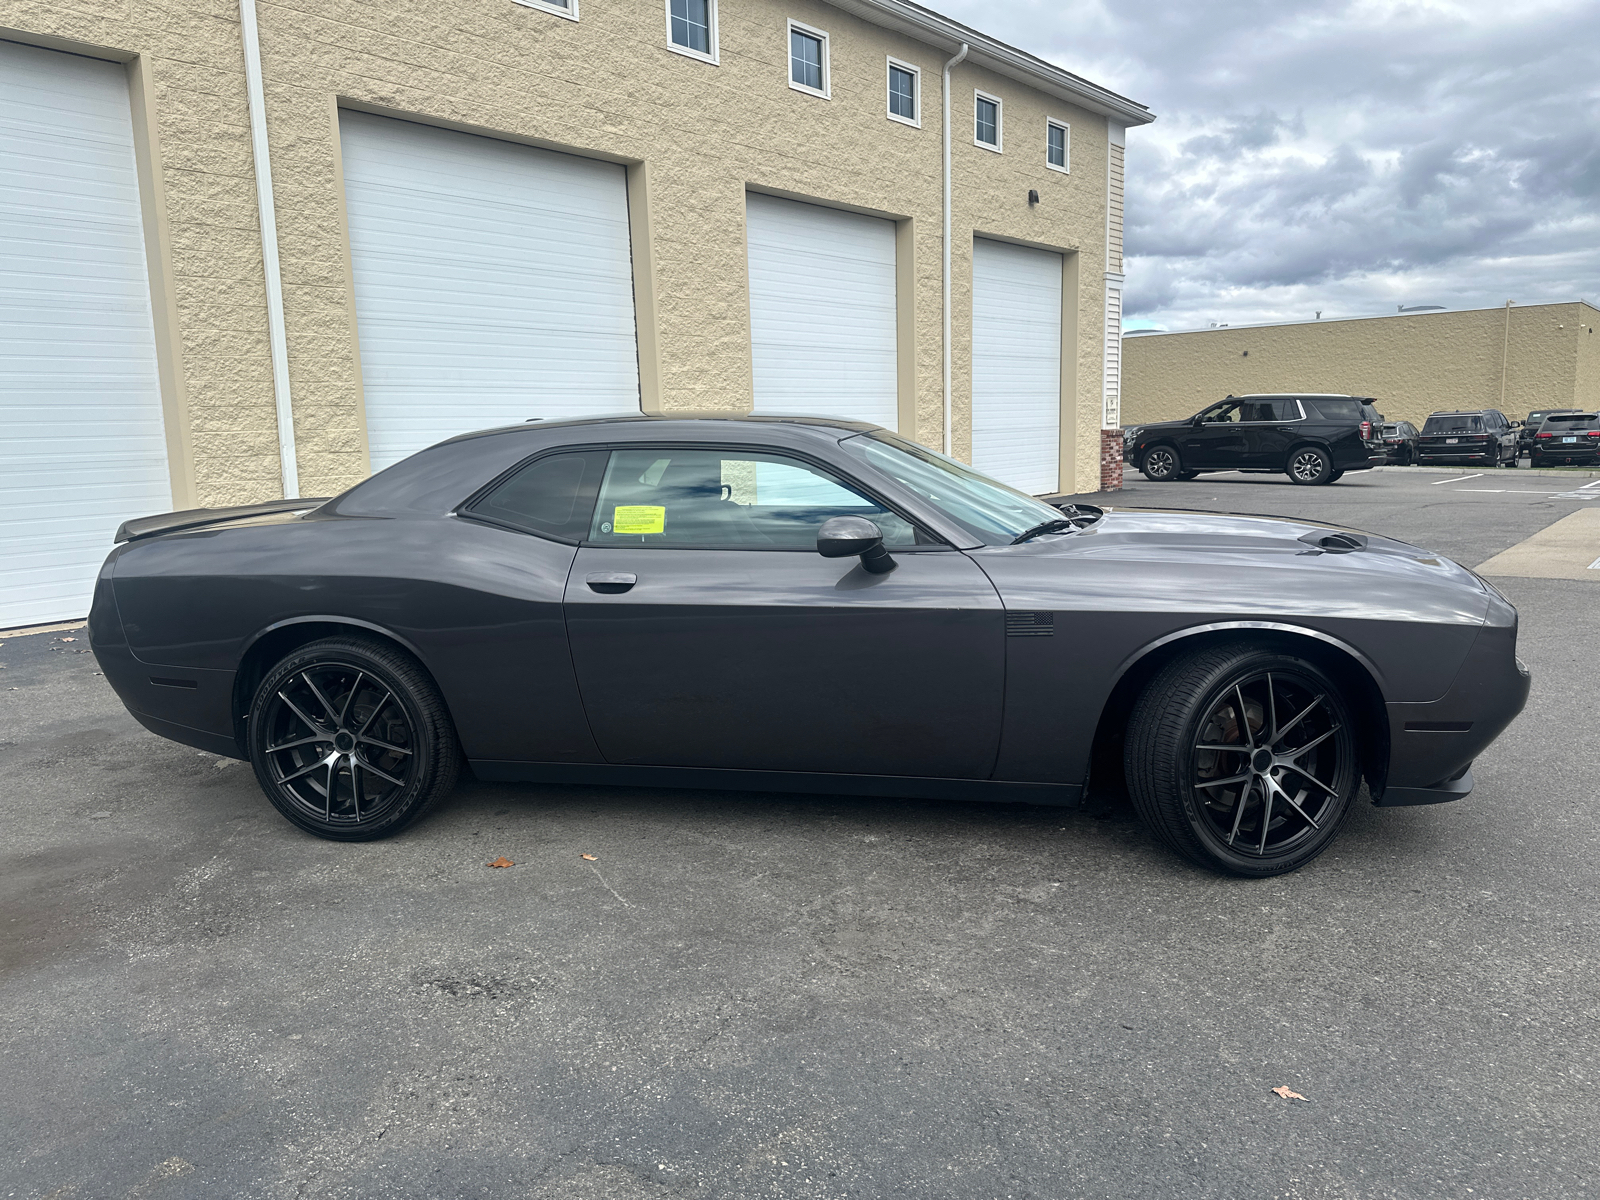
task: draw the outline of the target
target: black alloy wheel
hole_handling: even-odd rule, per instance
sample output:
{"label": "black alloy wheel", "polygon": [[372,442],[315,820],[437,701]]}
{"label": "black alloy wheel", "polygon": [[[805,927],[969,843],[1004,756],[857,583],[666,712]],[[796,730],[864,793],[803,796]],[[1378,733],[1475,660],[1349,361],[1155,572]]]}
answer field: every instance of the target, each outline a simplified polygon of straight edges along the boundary
{"label": "black alloy wheel", "polygon": [[1327,452],[1316,446],[1302,446],[1291,452],[1287,466],[1287,472],[1292,482],[1302,485],[1320,485],[1330,482],[1333,471],[1332,459]]}
{"label": "black alloy wheel", "polygon": [[1291,653],[1239,642],[1201,650],[1172,662],[1149,683],[1130,717],[1125,747],[1125,770],[1133,805],[1147,826],[1174,851],[1198,864],[1242,876],[1265,877],[1293,871],[1321,854],[1334,839],[1351,809],[1361,779],[1352,714],[1337,684],[1315,664]]}
{"label": "black alloy wheel", "polygon": [[1166,445],[1158,445],[1145,453],[1140,465],[1141,472],[1152,482],[1167,482],[1179,478],[1182,473],[1181,461],[1176,448]]}
{"label": "black alloy wheel", "polygon": [[361,841],[389,836],[408,825],[455,785],[460,757],[455,732],[444,704],[426,672],[408,653],[373,638],[330,638],[304,646],[276,664],[259,685],[250,711],[248,737],[251,760],[263,791],[282,815],[307,832],[332,840]]}

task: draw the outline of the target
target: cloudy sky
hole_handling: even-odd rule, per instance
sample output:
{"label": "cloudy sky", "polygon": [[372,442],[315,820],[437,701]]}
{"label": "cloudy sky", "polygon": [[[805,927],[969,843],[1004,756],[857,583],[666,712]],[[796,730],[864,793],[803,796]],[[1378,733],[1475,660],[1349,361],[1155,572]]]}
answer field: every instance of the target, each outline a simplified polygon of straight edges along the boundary
{"label": "cloudy sky", "polygon": [[1395,312],[1397,305],[1438,304],[1456,308],[1600,298],[1600,3],[1557,0],[1208,0],[1204,3],[1107,3],[1102,0],[930,0],[941,11],[1150,106],[1159,121],[1130,131],[1128,141],[1128,327],[1193,328],[1212,324]]}

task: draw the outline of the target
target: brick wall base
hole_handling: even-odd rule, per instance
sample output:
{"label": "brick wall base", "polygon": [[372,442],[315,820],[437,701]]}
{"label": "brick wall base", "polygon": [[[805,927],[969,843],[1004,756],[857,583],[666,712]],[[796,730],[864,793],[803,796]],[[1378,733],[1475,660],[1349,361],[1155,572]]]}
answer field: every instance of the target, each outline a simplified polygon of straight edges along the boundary
{"label": "brick wall base", "polygon": [[1119,491],[1123,485],[1123,436],[1120,428],[1101,429],[1100,460],[1100,491]]}

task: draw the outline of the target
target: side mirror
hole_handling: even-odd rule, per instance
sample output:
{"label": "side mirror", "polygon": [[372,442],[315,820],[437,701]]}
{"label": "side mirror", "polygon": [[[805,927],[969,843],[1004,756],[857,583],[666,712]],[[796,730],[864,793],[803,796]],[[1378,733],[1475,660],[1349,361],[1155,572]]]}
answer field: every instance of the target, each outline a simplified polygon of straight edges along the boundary
{"label": "side mirror", "polygon": [[819,529],[817,540],[817,553],[826,558],[860,557],[863,568],[870,573],[885,574],[895,569],[897,564],[882,545],[882,533],[876,524],[866,518],[846,516],[830,518]]}

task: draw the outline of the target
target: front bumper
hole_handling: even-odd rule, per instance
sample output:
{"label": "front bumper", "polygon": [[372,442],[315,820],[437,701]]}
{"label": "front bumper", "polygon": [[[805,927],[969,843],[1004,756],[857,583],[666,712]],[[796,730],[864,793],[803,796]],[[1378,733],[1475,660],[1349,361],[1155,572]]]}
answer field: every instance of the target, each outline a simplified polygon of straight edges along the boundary
{"label": "front bumper", "polygon": [[1471,765],[1524,708],[1531,688],[1531,676],[1515,656],[1516,625],[1482,626],[1447,693],[1431,703],[1392,703],[1387,705],[1391,748],[1388,774],[1383,787],[1375,792],[1374,804],[1386,807],[1439,803],[1462,798],[1472,790]]}

